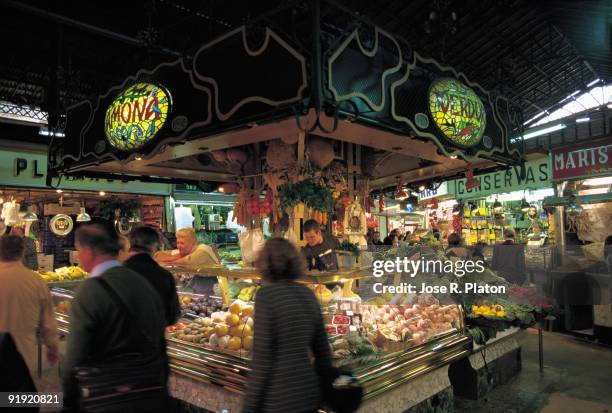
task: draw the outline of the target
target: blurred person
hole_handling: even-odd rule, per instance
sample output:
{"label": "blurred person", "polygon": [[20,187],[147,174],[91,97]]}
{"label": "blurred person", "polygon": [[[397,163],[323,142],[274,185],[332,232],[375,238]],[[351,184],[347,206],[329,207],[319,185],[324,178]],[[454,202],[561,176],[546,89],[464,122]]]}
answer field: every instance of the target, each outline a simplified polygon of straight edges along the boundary
{"label": "blurred person", "polygon": [[338,269],[337,258],[334,251],[334,244],[329,240],[325,240],[319,224],[316,220],[311,219],[304,222],[303,227],[303,235],[307,245],[302,248],[302,253],[309,269],[318,269],[322,271],[334,271]]}
{"label": "blurred person", "polygon": [[313,292],[306,286],[295,281],[303,276],[303,260],[296,248],[288,241],[281,238],[273,238],[266,243],[259,256],[256,265],[263,277],[264,284],[258,292],[255,300],[254,333],[252,356],[247,384],[247,390],[243,413],[264,412],[295,413],[316,412],[322,403],[320,382],[322,377],[326,377],[332,369],[330,350],[319,304]]}
{"label": "blurred person", "polygon": [[125,262],[130,256],[130,241],[127,237],[123,235],[119,235],[118,242],[119,242],[120,250],[118,256],[118,261],[123,262]]}
{"label": "blurred person", "polygon": [[391,246],[396,244],[397,240],[396,241],[398,231],[397,229],[393,229],[385,238],[383,241],[383,245],[386,245]]}
{"label": "blurred person", "polygon": [[[0,370],[0,390],[4,392],[36,392],[36,388],[29,370],[23,358],[17,349],[16,345],[10,333],[0,332],[0,366],[3,366]],[[34,408],[24,410],[29,411],[38,412],[38,408]]]}
{"label": "blurred person", "polygon": [[484,255],[484,250],[486,247],[488,245],[481,241],[476,244],[473,248],[470,256],[476,260],[480,260],[486,263]]}
{"label": "blurred person", "polygon": [[36,245],[35,241],[31,238],[25,236],[25,229],[20,226],[16,226],[11,228],[10,234],[20,237],[24,240],[24,249],[23,262],[24,266],[32,270],[37,271],[39,267],[37,253]]}
{"label": "blurred person", "polygon": [[221,263],[220,258],[216,252],[211,246],[204,244],[198,242],[195,230],[190,227],[180,229],[176,233],[177,244],[177,249],[169,251],[160,251],[155,254],[154,259],[159,263],[169,263],[179,265],[212,265]]}
{"label": "blurred person", "polygon": [[128,259],[124,261],[124,265],[146,278],[157,292],[163,305],[165,312],[166,325],[172,325],[176,323],[180,314],[180,307],[177,293],[175,280],[171,273],[159,265],[152,257],[160,249],[161,243],[161,239],[159,234],[154,228],[146,226],[140,226],[132,230],[129,235],[130,250]]}
{"label": "blurred person", "polygon": [[446,252],[446,254],[449,258],[452,257],[463,259],[468,257],[468,252],[466,248],[462,244],[462,239],[460,235],[456,233],[452,233],[447,237],[448,246]]}
{"label": "blurred person", "polygon": [[51,364],[55,364],[58,360],[58,341],[56,321],[50,293],[47,285],[38,275],[24,266],[22,260],[25,246],[23,238],[15,235],[2,235],[0,239],[0,331],[11,334],[18,351],[22,356],[39,391],[45,391],[37,376],[38,358],[38,344],[37,331],[40,335],[42,343],[46,347],[47,361]]}
{"label": "blurred person", "polygon": [[515,243],[515,230],[508,228],[504,230],[505,241],[501,244],[494,246],[491,267],[492,270],[496,271],[509,282],[521,285],[524,283],[527,277],[526,269],[524,245]]}
{"label": "blurred person", "polygon": [[[77,289],[70,308],[71,323],[67,346],[65,362],[62,367],[62,377],[64,392],[64,404],[68,410],[78,408],[79,391],[74,375],[74,368],[87,363],[103,363],[118,356],[136,353],[149,355],[160,360],[166,360],[164,338],[165,319],[162,304],[156,291],[144,277],[121,264],[117,259],[120,249],[118,236],[111,226],[93,222],[82,225],[76,230],[75,243],[79,256],[80,266],[89,273],[88,277]],[[163,400],[156,399],[154,403],[134,397],[127,411],[164,411],[165,394]],[[119,298],[130,313],[126,314],[113,298],[102,283],[106,283]],[[139,333],[148,339],[140,339],[132,328],[138,326]],[[163,377],[167,368],[160,365],[159,377]]]}
{"label": "blurred person", "polygon": [[383,243],[380,238],[380,233],[379,231],[375,231],[373,232],[372,241],[373,245],[383,245]]}

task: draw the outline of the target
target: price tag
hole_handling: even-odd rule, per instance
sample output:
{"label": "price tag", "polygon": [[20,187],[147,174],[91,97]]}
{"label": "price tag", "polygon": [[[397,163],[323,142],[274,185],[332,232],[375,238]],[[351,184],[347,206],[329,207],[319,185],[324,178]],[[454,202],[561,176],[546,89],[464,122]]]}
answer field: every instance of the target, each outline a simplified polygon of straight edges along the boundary
{"label": "price tag", "polygon": [[352,316],[354,315],[353,311],[349,310],[347,310],[346,313],[347,316]]}
{"label": "price tag", "polygon": [[358,330],[356,326],[352,325],[349,326],[349,331],[353,332],[357,332]]}

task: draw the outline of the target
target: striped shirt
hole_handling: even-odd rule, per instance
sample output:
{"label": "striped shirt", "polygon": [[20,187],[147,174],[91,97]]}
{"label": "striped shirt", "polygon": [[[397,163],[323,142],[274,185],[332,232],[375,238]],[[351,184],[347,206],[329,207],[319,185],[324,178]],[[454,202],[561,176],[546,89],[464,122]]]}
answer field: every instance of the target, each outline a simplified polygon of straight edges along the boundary
{"label": "striped shirt", "polygon": [[248,388],[243,411],[247,413],[260,412],[298,413],[317,410],[321,403],[320,387],[317,371],[323,372],[332,367],[328,341],[319,305],[314,293],[306,286],[289,282],[280,282],[263,286],[257,293],[255,305],[254,336],[254,346],[252,354],[251,369],[248,379]]}

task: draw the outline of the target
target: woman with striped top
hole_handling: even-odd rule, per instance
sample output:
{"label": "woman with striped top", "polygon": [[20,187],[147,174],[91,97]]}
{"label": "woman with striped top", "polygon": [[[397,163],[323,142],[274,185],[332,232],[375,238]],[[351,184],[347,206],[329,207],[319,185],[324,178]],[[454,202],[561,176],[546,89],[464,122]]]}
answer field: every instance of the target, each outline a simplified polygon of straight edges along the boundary
{"label": "woman with striped top", "polygon": [[264,284],[257,294],[255,304],[254,331],[254,345],[252,353],[251,371],[248,377],[248,388],[244,406],[244,413],[262,412],[297,413],[316,412],[321,405],[320,377],[325,375],[332,369],[330,352],[319,304],[313,292],[307,286],[294,282],[303,275],[304,263],[300,253],[289,241],[281,238],[275,238],[268,241],[259,256],[257,266],[264,278]]}

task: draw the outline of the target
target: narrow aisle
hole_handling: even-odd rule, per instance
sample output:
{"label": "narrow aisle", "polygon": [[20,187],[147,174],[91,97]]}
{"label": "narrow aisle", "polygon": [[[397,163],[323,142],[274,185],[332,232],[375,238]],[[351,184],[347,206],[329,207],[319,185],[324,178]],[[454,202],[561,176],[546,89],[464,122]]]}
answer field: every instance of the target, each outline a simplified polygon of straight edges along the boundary
{"label": "narrow aisle", "polygon": [[551,413],[597,413],[612,412],[612,349],[576,340],[575,338],[555,333],[544,333],[544,358],[545,368],[543,373],[539,373],[537,330],[529,329],[522,334],[520,340],[522,347],[522,371],[518,376],[508,383],[497,388],[484,400],[479,401],[461,400],[456,399],[454,411],[459,413],[490,412],[505,412],[528,413],[532,412]]}

